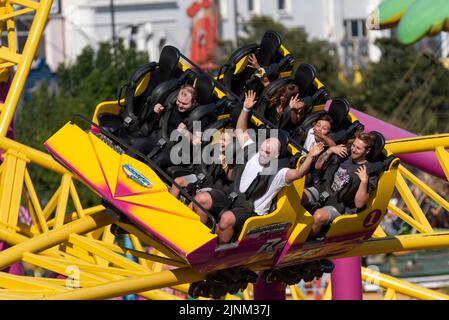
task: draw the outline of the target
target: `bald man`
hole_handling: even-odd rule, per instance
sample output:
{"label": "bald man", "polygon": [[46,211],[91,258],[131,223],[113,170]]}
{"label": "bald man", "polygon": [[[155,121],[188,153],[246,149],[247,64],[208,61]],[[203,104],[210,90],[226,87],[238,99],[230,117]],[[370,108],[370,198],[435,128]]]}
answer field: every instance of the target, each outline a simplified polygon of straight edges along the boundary
{"label": "bald man", "polygon": [[[229,243],[234,235],[234,231],[240,229],[248,218],[257,215],[264,215],[268,214],[273,200],[282,188],[289,185],[294,181],[303,177],[307,173],[311,166],[313,158],[319,155],[323,149],[323,144],[317,144],[313,145],[305,162],[297,169],[279,166],[278,159],[280,155],[281,143],[277,137],[272,137],[265,140],[261,145],[257,153],[248,157],[244,164],[236,165],[234,172],[234,183],[233,190],[239,195],[235,202],[229,207],[228,195],[230,190],[221,190],[213,189],[209,191],[198,193],[195,198],[206,210],[210,210],[218,222],[217,231],[219,243]],[[236,134],[239,143],[243,148],[248,148],[255,143],[248,134],[248,125],[249,115],[255,103],[255,94],[252,90],[245,94],[244,104],[238,120]],[[208,218],[206,214],[195,205],[191,206],[200,216],[202,222],[206,223]]]}

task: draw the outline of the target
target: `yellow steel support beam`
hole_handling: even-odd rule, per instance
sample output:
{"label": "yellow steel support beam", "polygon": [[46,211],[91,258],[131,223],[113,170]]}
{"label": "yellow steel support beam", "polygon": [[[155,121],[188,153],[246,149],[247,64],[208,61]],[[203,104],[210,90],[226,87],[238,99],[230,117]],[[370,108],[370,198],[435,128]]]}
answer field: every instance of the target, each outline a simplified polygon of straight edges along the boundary
{"label": "yellow steel support beam", "polygon": [[394,289],[388,288],[390,289],[387,289],[385,294],[384,296],[384,300],[397,300],[396,291]]}
{"label": "yellow steel support beam", "polygon": [[440,232],[438,233],[403,235],[380,239],[371,239],[365,242],[361,245],[346,253],[331,258],[339,258],[357,256],[364,256],[385,253],[415,250],[426,250],[448,248],[449,246],[449,232]]}
{"label": "yellow steel support beam", "polygon": [[398,190],[415,220],[420,224],[421,228],[427,232],[434,232],[430,224],[424,214],[421,208],[407,184],[406,182],[400,173],[397,173],[396,186]]}
{"label": "yellow steel support beam", "polygon": [[394,154],[401,154],[422,152],[429,151],[434,151],[437,147],[449,148],[449,134],[439,134],[441,135],[436,135],[420,136],[401,139],[393,140],[388,140],[385,145],[386,149]]}
{"label": "yellow steel support beam", "polygon": [[307,300],[307,298],[296,285],[291,285],[290,288],[291,293],[293,301],[294,300]]}
{"label": "yellow steel support beam", "polygon": [[0,116],[0,136],[5,137],[6,135],[24,86],[40,40],[41,34],[43,33],[51,6],[52,2],[51,0],[41,0],[40,2],[36,2],[27,0],[10,0],[10,2],[37,10],[36,11],[31,27],[29,31],[27,40],[20,59],[16,59],[18,55],[11,55],[13,59],[15,59],[18,65],[2,110]]}
{"label": "yellow steel support beam", "polygon": [[402,210],[395,206],[390,203],[388,206],[388,209],[401,219],[419,232],[424,233],[428,232],[427,231],[423,226]]}
{"label": "yellow steel support beam", "polygon": [[[7,0],[8,2],[19,5],[26,7],[33,8],[31,9],[37,10],[39,7],[39,3],[35,2],[36,1],[24,0]],[[50,0],[50,4],[51,6],[51,2]],[[41,3],[43,2],[42,0]]]}
{"label": "yellow steel support beam", "polygon": [[10,61],[15,64],[19,64],[21,61],[23,56],[14,52],[11,51],[10,48],[0,47],[0,59],[2,59]]}
{"label": "yellow steel support beam", "polygon": [[185,283],[190,283],[203,280],[206,276],[206,274],[201,274],[188,268],[182,268],[184,269],[169,270],[130,279],[125,279],[108,283],[94,287],[80,289],[62,293],[43,298],[43,299],[58,300],[80,300],[107,299],[132,294],[136,292],[140,292],[169,287]]}
{"label": "yellow steel support beam", "polygon": [[329,279],[327,287],[323,295],[322,300],[332,300],[332,284],[330,279]]}
{"label": "yellow steel support beam", "polygon": [[[119,247],[115,248],[110,250],[112,250],[116,252],[124,254],[128,254],[148,262],[154,262],[163,264],[176,267],[185,267],[187,266],[185,262],[183,262],[164,257],[156,255],[150,254],[144,252],[138,251],[131,249]],[[145,265],[143,266],[147,268]]]}
{"label": "yellow steel support beam", "polygon": [[[21,15],[27,14],[34,11],[34,10],[30,8],[26,8],[24,9],[23,9],[12,12],[5,14],[1,14],[0,17],[0,21],[4,21]],[[10,42],[9,44],[9,48],[12,52],[13,51],[10,45]]]}
{"label": "yellow steel support beam", "polygon": [[22,154],[33,163],[50,170],[60,174],[69,173],[66,169],[55,161],[50,155],[27,146],[5,137],[0,136],[0,150],[14,150],[18,153]]}
{"label": "yellow steel support beam", "polygon": [[[139,239],[135,236],[130,234],[129,237],[134,249],[138,251],[143,252],[144,250]],[[147,259],[142,259],[144,258],[139,257],[139,263],[144,267],[148,269],[149,268],[149,264]]]}
{"label": "yellow steel support beam", "polygon": [[135,235],[137,237],[144,243],[150,247],[152,247],[161,252],[166,256],[176,261],[180,261],[180,259],[177,255],[173,254],[170,250],[163,246],[163,245],[152,238],[147,234],[143,232],[139,229],[131,224],[118,223],[116,224],[131,234]]}
{"label": "yellow steel support beam", "polygon": [[18,221],[19,213],[21,202],[22,191],[24,183],[24,177],[28,160],[22,156],[23,155],[18,154],[16,160],[16,165],[14,183],[12,186],[10,186],[13,192],[12,193],[11,201],[9,211],[8,224],[13,226],[17,225]]}
{"label": "yellow steel support beam", "polygon": [[70,188],[71,182],[71,175],[69,174],[64,174],[62,178],[61,184],[61,188],[58,199],[55,216],[55,221],[54,228],[56,228],[61,227],[64,223],[65,218]]}
{"label": "yellow steel support beam", "polygon": [[49,231],[44,214],[41,207],[39,200],[36,193],[35,189],[28,171],[27,172],[26,170],[24,180],[25,178],[25,185],[29,195],[31,203],[33,206],[34,211],[33,212],[36,216],[37,224],[34,225],[37,226],[37,230],[40,232],[47,232]]}
{"label": "yellow steel support beam", "polygon": [[148,273],[148,270],[145,270],[145,272],[119,268],[113,267],[105,267],[90,263],[80,261],[72,260],[67,260],[67,258],[60,258],[46,257],[47,260],[58,263],[65,264],[75,265],[81,270],[94,273],[103,273],[113,275],[123,276],[127,277],[134,276],[141,276]]}
{"label": "yellow steel support beam", "polygon": [[399,172],[412,183],[432,199],[439,204],[445,209],[449,212],[449,202],[447,201],[443,198],[437,193],[412,173],[403,166],[401,164],[399,167]]}
{"label": "yellow steel support beam", "polygon": [[0,272],[0,287],[7,289],[14,289],[19,290],[17,289],[30,290],[45,290],[55,292],[61,292],[65,291],[65,288],[55,284],[50,283],[46,283],[42,281],[38,278],[21,276],[12,275],[4,272]]}
{"label": "yellow steel support beam", "polygon": [[[58,202],[62,187],[60,185],[48,202],[43,211],[44,216],[47,220],[49,218],[54,210],[57,206]],[[48,225],[50,226],[51,225],[47,222]]]}
{"label": "yellow steel support beam", "polygon": [[449,295],[447,295],[410,283],[398,279],[375,271],[367,268],[362,268],[362,279],[367,282],[374,283],[383,288],[393,289],[395,292],[419,299],[426,300],[449,300]]}
{"label": "yellow steel support beam", "polygon": [[76,234],[72,234],[69,238],[69,242],[94,254],[110,262],[117,266],[127,269],[143,272],[147,272],[148,270],[142,266],[137,263],[126,258],[108,249],[103,246],[96,243],[90,239],[80,236]]}
{"label": "yellow steel support beam", "polygon": [[79,218],[83,218],[85,215],[84,210],[80,201],[79,196],[76,190],[76,188],[72,179],[70,179],[70,195],[72,199],[74,206]]}
{"label": "yellow steel support beam", "polygon": [[6,153],[2,166],[3,167],[0,184],[0,222],[8,225],[8,220],[11,201],[13,190],[11,187],[14,183],[15,174],[16,166],[16,153],[10,151]]}
{"label": "yellow steel support beam", "polygon": [[[98,213],[70,223],[44,234],[40,235],[11,247],[4,251],[0,252],[0,270],[20,260],[25,252],[33,253],[43,251],[68,240],[71,234],[83,234],[110,224],[116,220],[116,217],[110,212],[104,212]],[[0,241],[8,242],[9,238],[3,238],[4,234],[3,228],[0,228]]]}
{"label": "yellow steel support beam", "polygon": [[83,282],[88,281],[100,283],[103,283],[107,281],[104,277],[98,276],[92,273],[80,269],[76,263],[72,265],[67,262],[69,261],[59,262],[52,260],[48,257],[43,256],[29,253],[25,253],[23,256],[23,261],[43,268],[65,276],[73,276],[73,274],[76,270],[77,275],[79,275],[79,279],[78,279],[80,287],[83,287]]}
{"label": "yellow steel support beam", "polygon": [[438,159],[442,167],[447,179],[449,180],[449,155],[445,148],[441,146],[440,146],[436,148],[435,152]]}
{"label": "yellow steel support beam", "polygon": [[[8,41],[8,45],[9,49],[13,52],[17,52],[17,44],[16,31],[14,19],[8,19],[7,22]],[[5,5],[6,13],[10,13],[14,12],[14,8],[13,7],[10,3],[6,3]]]}

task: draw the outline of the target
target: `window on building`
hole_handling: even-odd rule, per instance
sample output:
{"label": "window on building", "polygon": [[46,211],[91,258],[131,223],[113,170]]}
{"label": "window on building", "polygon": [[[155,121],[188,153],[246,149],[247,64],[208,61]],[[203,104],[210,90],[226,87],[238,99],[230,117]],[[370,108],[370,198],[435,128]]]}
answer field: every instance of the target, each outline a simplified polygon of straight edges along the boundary
{"label": "window on building", "polygon": [[286,0],[278,0],[278,10],[281,11],[286,11],[287,7],[286,6]]}
{"label": "window on building", "polygon": [[292,4],[291,0],[278,0],[277,4],[279,13],[282,15],[286,15],[288,16],[291,14],[292,10]]}
{"label": "window on building", "polygon": [[348,38],[364,38],[367,36],[367,32],[366,23],[364,19],[349,19],[351,20],[346,20],[344,21],[345,33]]}
{"label": "window on building", "polygon": [[250,12],[254,12],[255,10],[254,4],[254,0],[248,0],[248,11]]}

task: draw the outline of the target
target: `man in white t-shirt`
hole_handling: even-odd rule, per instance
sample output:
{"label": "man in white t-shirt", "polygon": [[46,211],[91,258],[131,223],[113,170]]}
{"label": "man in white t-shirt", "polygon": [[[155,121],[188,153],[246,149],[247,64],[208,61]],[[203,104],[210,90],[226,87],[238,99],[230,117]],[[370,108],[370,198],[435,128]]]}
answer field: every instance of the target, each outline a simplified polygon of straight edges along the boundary
{"label": "man in white t-shirt", "polygon": [[[234,229],[243,226],[245,220],[255,215],[264,215],[268,213],[273,200],[282,188],[289,185],[294,181],[303,177],[311,166],[313,158],[319,155],[323,149],[323,144],[313,144],[307,158],[298,170],[286,168],[278,169],[277,162],[280,155],[281,143],[278,138],[272,137],[265,140],[261,145],[257,153],[249,157],[248,161],[242,166],[240,173],[236,169],[235,184],[235,190],[240,194],[232,206],[225,211],[218,214],[217,232],[220,244],[230,242],[234,233]],[[244,104],[237,123],[237,130],[236,134],[239,144],[244,148],[249,147],[255,142],[251,140],[247,131],[249,116],[254,105],[256,96],[253,91],[249,91],[245,96]],[[217,206],[217,202],[221,202],[223,209],[227,207],[224,198],[224,191],[215,190],[211,193],[200,193],[194,198],[207,210]],[[206,215],[193,204],[193,209],[201,216]]]}

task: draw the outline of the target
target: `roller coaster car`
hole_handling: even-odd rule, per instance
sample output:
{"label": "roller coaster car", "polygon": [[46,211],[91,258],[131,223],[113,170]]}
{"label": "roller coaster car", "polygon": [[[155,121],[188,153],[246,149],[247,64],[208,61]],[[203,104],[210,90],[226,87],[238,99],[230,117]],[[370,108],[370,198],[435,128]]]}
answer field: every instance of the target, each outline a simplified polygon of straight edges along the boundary
{"label": "roller coaster car", "polygon": [[[322,109],[327,99],[329,93],[325,86],[317,77],[315,68],[309,64],[301,64],[297,69],[293,77],[287,77],[275,80],[266,87],[262,93],[261,97],[255,107],[257,113],[265,117],[267,116],[267,109],[270,98],[282,87],[288,84],[295,84],[299,90],[300,96],[308,105],[304,113],[308,114],[315,109]],[[280,123],[275,126],[281,129],[286,128],[290,120],[290,108],[288,105],[280,117]]]}
{"label": "roller coaster car", "polygon": [[355,136],[355,133],[359,131],[363,131],[364,127],[350,112],[350,104],[346,99],[336,98],[330,103],[328,111],[322,110],[312,112],[308,114],[300,125],[293,130],[292,134],[292,139],[301,144],[303,144],[306,138],[308,132],[319,118],[327,114],[333,119],[331,132],[328,136],[338,144],[344,143]]}
{"label": "roller coaster car", "polygon": [[181,54],[177,48],[170,46],[165,46],[162,50],[160,55],[159,62],[151,62],[141,66],[133,72],[128,81],[121,89],[118,100],[104,102],[97,106],[93,119],[93,122],[99,125],[106,130],[117,135],[128,134],[138,130],[147,117],[149,112],[155,104],[164,100],[173,88],[179,87],[180,84],[192,81],[196,74],[184,63],[180,60]]}
{"label": "roller coaster car", "polygon": [[246,90],[251,89],[259,91],[263,88],[260,85],[260,80],[254,76],[255,69],[248,67],[248,57],[254,53],[260,66],[264,67],[269,78],[273,80],[279,77],[285,77],[290,75],[293,67],[294,59],[290,53],[283,44],[282,38],[277,32],[271,31],[267,31],[262,38],[260,45],[254,44],[250,44],[242,47],[236,50],[226,64],[222,66],[218,75],[218,80],[240,97]]}
{"label": "roller coaster car", "polygon": [[118,141],[105,143],[94,131],[86,132],[74,123],[69,122],[45,142],[45,146],[56,160],[80,178],[86,185],[99,194],[110,207],[119,212],[138,228],[188,264],[195,270],[206,272],[242,266],[253,263],[257,263],[266,267],[279,268],[335,256],[350,250],[370,237],[382,219],[393,191],[398,160],[382,153],[383,146],[377,147],[376,158],[381,166],[379,184],[376,192],[370,199],[366,209],[358,213],[337,218],[331,225],[323,241],[307,241],[313,222],[312,216],[300,204],[304,186],[304,179],[296,181],[290,186],[284,188],[277,196],[274,211],[264,216],[252,217],[246,221],[235,242],[218,246],[214,224],[210,228],[200,222],[199,216],[170,194],[159,170],[151,168],[144,156],[141,161],[124,153],[125,146],[117,149]]}

